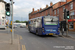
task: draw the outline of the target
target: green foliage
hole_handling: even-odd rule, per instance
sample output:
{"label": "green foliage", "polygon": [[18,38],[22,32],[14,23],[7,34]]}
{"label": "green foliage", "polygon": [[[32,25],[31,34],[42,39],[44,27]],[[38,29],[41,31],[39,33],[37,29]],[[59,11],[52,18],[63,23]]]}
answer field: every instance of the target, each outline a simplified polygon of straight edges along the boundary
{"label": "green foliage", "polygon": [[20,21],[18,20],[14,21],[17,23],[20,23]]}
{"label": "green foliage", "polygon": [[14,22],[19,23],[26,23],[28,21],[21,21],[17,20]]}

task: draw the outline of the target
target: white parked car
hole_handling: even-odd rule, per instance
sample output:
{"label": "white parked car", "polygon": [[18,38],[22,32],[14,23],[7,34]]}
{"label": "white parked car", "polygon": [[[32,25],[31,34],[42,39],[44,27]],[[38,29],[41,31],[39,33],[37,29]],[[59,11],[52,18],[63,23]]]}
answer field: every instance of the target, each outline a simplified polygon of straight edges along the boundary
{"label": "white parked car", "polygon": [[27,26],[24,25],[20,25],[20,28],[25,28]]}

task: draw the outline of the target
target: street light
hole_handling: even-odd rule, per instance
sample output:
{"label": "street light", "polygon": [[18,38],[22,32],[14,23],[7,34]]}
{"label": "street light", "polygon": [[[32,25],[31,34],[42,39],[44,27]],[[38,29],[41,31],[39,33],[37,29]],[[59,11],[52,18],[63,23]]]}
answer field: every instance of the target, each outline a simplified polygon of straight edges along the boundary
{"label": "street light", "polygon": [[[14,1],[13,4],[15,3]],[[9,0],[11,1],[13,0]]]}
{"label": "street light", "polygon": [[12,29],[11,40],[11,44],[13,44],[14,36],[13,25],[13,0],[9,0],[11,1],[11,17],[12,25]]}
{"label": "street light", "polygon": [[10,16],[10,3],[6,3],[5,7],[6,11],[6,15],[9,16]]}
{"label": "street light", "polygon": [[69,19],[70,18],[69,13],[69,11],[67,11],[67,19]]}

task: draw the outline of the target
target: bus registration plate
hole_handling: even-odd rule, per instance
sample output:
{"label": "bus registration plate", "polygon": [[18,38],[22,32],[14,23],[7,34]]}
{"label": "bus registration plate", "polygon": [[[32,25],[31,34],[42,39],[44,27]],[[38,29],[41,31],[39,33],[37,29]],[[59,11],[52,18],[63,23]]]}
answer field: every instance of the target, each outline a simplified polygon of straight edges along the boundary
{"label": "bus registration plate", "polygon": [[49,33],[49,35],[53,35],[53,33]]}

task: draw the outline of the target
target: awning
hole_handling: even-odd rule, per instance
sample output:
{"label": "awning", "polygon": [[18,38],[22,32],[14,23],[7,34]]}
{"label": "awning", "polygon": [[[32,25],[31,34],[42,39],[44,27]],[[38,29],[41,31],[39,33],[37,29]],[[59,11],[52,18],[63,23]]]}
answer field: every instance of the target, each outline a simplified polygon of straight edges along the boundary
{"label": "awning", "polygon": [[75,21],[75,19],[69,19],[68,22],[70,22]]}

